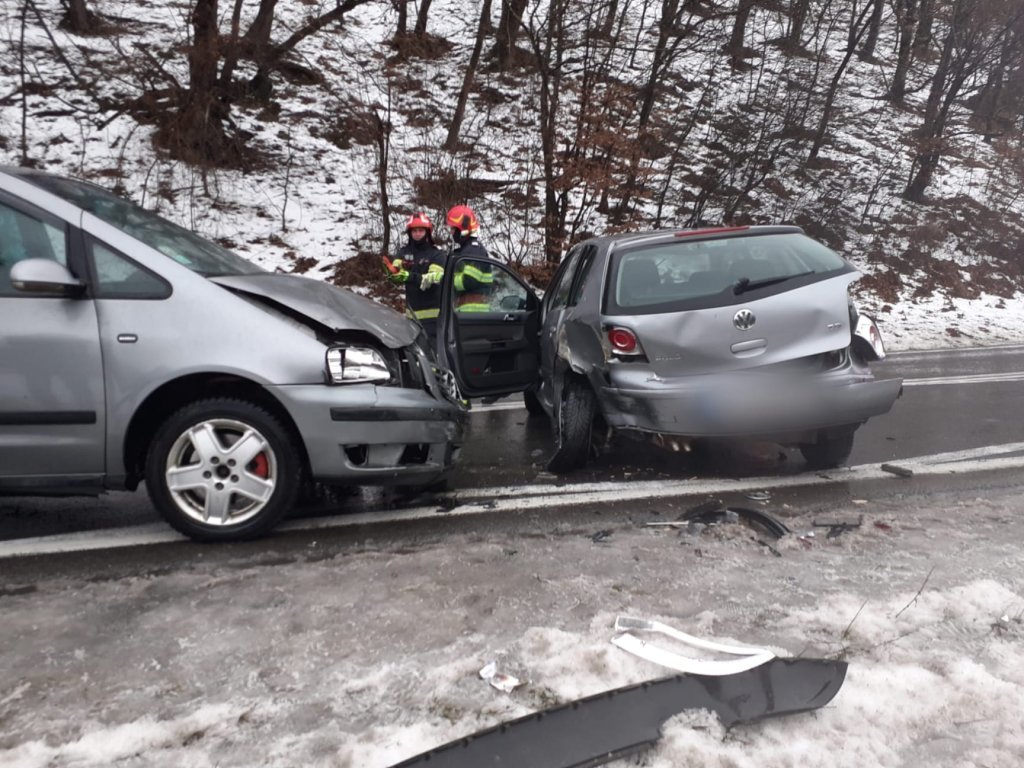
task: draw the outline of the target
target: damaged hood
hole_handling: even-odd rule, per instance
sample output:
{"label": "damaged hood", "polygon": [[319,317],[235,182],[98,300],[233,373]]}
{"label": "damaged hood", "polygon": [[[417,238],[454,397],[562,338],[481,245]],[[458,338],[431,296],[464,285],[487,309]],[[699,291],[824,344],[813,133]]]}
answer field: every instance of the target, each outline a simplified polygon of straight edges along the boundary
{"label": "damaged hood", "polygon": [[266,299],[300,314],[334,331],[362,331],[374,335],[390,348],[398,348],[412,345],[420,331],[419,325],[394,310],[345,289],[313,279],[294,275],[268,273],[248,275],[212,277],[211,281],[230,290]]}

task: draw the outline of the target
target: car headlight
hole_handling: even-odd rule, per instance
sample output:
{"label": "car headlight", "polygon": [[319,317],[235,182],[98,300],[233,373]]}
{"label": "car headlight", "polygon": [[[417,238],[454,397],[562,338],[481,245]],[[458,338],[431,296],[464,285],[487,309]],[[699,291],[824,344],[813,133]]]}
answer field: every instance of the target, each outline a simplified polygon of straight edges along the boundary
{"label": "car headlight", "polygon": [[370,347],[347,346],[349,347],[334,347],[327,350],[326,362],[328,381],[335,384],[376,383],[386,383],[392,379],[392,375],[385,359],[377,350]]}

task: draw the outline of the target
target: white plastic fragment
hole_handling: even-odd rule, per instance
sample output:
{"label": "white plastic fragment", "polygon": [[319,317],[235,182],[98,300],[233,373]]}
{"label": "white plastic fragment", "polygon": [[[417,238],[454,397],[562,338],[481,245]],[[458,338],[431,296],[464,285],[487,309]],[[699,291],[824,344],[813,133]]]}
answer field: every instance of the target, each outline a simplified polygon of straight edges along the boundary
{"label": "white plastic fragment", "polygon": [[770,651],[723,660],[689,657],[657,646],[628,633],[614,636],[610,642],[622,649],[644,659],[679,672],[711,676],[720,676],[734,674],[752,669],[774,659],[774,654]]}
{"label": "white plastic fragment", "polygon": [[[677,630],[660,622],[631,617],[616,617],[615,630],[623,633],[612,638],[611,642],[618,647],[644,659],[683,673],[717,676],[733,674],[755,668],[774,658],[776,654],[765,648],[733,646],[702,639]],[[726,654],[740,658],[724,659],[694,658],[654,645],[631,634],[628,630],[657,632],[691,647],[722,654]]]}
{"label": "white plastic fragment", "polygon": [[493,687],[506,693],[510,693],[522,683],[518,678],[507,674],[498,672],[496,662],[492,661],[486,664],[479,672],[479,676],[486,681]]}

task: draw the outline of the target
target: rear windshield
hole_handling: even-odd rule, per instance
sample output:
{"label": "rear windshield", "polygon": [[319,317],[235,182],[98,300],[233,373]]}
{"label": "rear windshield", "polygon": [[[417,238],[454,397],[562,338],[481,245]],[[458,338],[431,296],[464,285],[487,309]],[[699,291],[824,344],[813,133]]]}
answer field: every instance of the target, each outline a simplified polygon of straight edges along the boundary
{"label": "rear windshield", "polygon": [[22,173],[19,177],[42,188],[91,213],[105,222],[146,244],[193,271],[205,276],[238,275],[264,273],[263,269],[232,252],[202,237],[96,185],[74,179],[35,173]]}
{"label": "rear windshield", "polygon": [[609,314],[641,314],[735,304],[798,287],[854,269],[848,262],[825,246],[802,234],[790,232],[698,241],[678,240],[624,250],[614,255],[605,311]]}

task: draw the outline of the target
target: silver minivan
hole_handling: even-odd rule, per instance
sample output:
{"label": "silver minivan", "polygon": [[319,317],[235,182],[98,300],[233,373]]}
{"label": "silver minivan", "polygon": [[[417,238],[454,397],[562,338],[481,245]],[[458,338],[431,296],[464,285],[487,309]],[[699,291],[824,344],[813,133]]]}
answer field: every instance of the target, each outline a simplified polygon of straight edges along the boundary
{"label": "silver minivan", "polygon": [[467,258],[453,253],[443,283],[438,350],[465,396],[484,397],[524,391],[529,410],[550,417],[554,440],[548,469],[562,473],[580,468],[617,433],[649,437],[660,445],[683,451],[701,439],[759,438],[798,448],[811,468],[836,467],[849,457],[857,428],[870,418],[886,413],[901,393],[901,379],[876,380],[869,365],[886,354],[876,322],[857,311],[849,289],[861,274],[850,262],[793,226],[738,227],[620,234],[589,239],[570,249],[541,299],[504,264],[478,259],[472,266],[493,276],[487,311],[456,312],[454,278]]}
{"label": "silver minivan", "polygon": [[25,169],[0,167],[0,495],[97,494],[109,489],[135,489],[143,479],[157,510],[178,530],[201,541],[248,538],[267,532],[291,510],[303,481],[351,485],[427,485],[441,478],[452,465],[463,439],[467,414],[451,374],[435,365],[419,326],[394,311],[348,291],[309,278],[267,272],[231,252],[97,186],[81,181]]}

